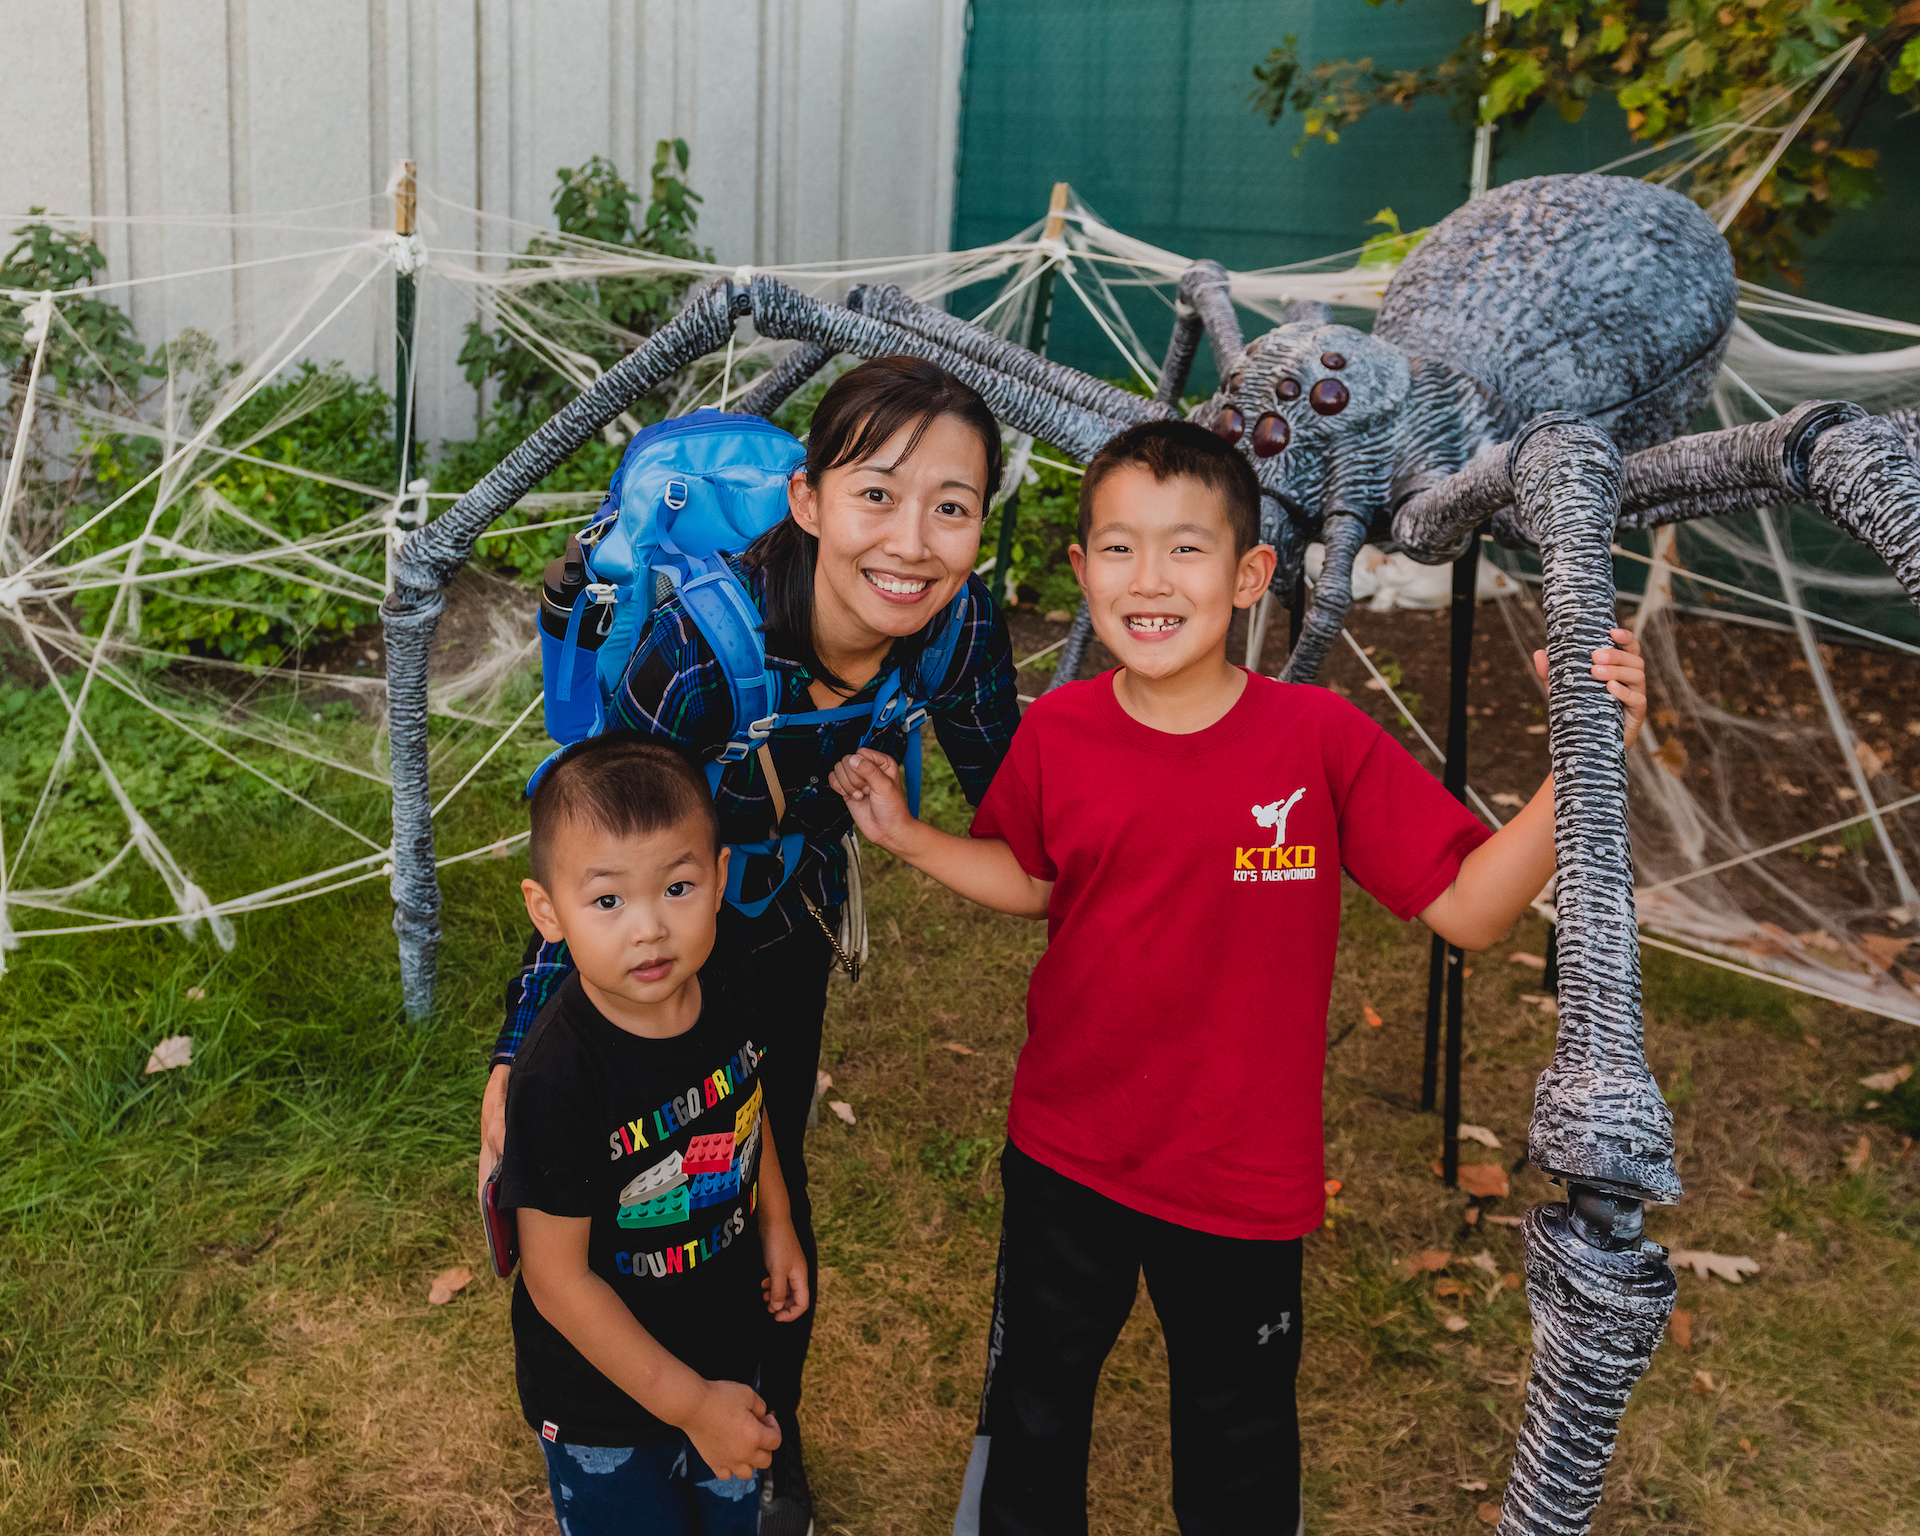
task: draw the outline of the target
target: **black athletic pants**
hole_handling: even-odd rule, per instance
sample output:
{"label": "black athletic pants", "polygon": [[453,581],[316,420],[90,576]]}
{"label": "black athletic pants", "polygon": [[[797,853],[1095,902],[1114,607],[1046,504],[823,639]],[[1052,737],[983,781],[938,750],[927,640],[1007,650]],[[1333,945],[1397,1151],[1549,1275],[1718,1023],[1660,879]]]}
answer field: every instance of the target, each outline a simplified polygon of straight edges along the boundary
{"label": "black athletic pants", "polygon": [[1295,1536],[1300,1527],[1300,1449],[1294,1387],[1301,1350],[1302,1242],[1225,1238],[1142,1215],[1068,1179],[1008,1145],[1001,1160],[1005,1200],[999,1264],[979,1425],[954,1532],[956,1536],[1078,1536],[1087,1531],[1086,1480],[1095,1390],[1101,1367],[1134,1305],[1141,1270],[1163,1327],[1169,1363],[1174,1512],[1183,1536]]}
{"label": "black athletic pants", "polygon": [[[767,1050],[761,1078],[765,1104],[798,1238],[807,1259],[810,1296],[818,1300],[817,1255],[804,1153],[805,1127],[814,1092],[822,1041],[822,1026],[832,954],[827,938],[810,916],[804,916],[787,937],[749,956],[747,970],[754,996],[750,1014],[754,1039]],[[760,1392],[790,1445],[797,1434],[797,1411],[816,1305],[798,1318],[784,1323],[766,1316]],[[729,908],[727,918],[740,920]]]}

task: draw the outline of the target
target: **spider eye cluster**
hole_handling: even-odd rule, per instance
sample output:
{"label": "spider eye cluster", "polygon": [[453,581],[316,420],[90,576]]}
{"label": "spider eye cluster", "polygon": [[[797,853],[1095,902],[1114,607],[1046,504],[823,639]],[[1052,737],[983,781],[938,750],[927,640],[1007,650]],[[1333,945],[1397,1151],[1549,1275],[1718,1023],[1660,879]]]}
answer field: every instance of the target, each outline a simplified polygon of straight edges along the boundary
{"label": "spider eye cluster", "polygon": [[[1300,400],[1304,392],[1308,406],[1322,417],[1340,414],[1349,404],[1352,396],[1345,382],[1336,378],[1321,378],[1306,390],[1298,378],[1282,377],[1272,385],[1277,401],[1283,404]],[[1276,456],[1288,447],[1291,437],[1290,421],[1275,411],[1260,413],[1253,427],[1251,443],[1254,454],[1262,459]],[[1222,407],[1214,416],[1212,430],[1227,443],[1238,445],[1247,434],[1247,417],[1241,409],[1231,405]],[[1347,355],[1331,349],[1318,357],[1320,366],[1334,373],[1348,367]],[[1226,395],[1238,396],[1245,378],[1238,369],[1226,381]]]}

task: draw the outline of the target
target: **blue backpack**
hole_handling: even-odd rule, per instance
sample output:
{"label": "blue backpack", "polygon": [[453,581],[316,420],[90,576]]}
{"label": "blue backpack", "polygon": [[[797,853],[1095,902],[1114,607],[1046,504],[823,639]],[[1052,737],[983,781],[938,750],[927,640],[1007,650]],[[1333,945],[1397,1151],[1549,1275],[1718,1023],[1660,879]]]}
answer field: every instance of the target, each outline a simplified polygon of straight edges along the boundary
{"label": "blue backpack", "polygon": [[[788,516],[787,483],[806,455],[798,440],[760,417],[703,409],[647,427],[632,440],[611,482],[607,500],[547,571],[540,624],[546,728],[561,749],[605,730],[610,706],[655,605],[672,592],[710,645],[726,678],[732,707],[731,740],[705,772],[714,791],[728,767],[760,751],[779,727],[869,717],[862,745],[896,724],[907,730],[906,786],[909,803],[918,813],[921,775],[920,724],[957,648],[966,593],[959,594],[908,679],[896,669],[883,678],[873,702],[786,714],[777,713],[780,675],[767,666],[761,614],[724,555],[737,554]],[[726,899],[750,917],[763,912],[794,871],[803,840],[800,833],[778,834],[761,843],[734,845]],[[783,873],[773,890],[757,902],[740,899],[747,855],[780,855]],[[769,755],[762,758],[777,808],[784,805]],[[533,773],[528,794],[561,751],[556,751]]]}

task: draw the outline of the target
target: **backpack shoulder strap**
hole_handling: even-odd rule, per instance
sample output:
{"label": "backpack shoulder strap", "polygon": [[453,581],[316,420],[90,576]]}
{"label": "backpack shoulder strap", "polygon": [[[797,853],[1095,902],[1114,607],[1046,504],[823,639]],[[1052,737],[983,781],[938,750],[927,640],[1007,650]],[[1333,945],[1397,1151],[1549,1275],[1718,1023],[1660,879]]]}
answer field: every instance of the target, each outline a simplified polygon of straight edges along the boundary
{"label": "backpack shoulder strap", "polygon": [[768,736],[776,718],[778,681],[767,668],[761,618],[739,577],[722,556],[683,557],[690,571],[677,585],[682,607],[709,644],[726,679],[733,713],[727,746],[709,769],[709,777],[716,785],[721,767],[748,757]]}

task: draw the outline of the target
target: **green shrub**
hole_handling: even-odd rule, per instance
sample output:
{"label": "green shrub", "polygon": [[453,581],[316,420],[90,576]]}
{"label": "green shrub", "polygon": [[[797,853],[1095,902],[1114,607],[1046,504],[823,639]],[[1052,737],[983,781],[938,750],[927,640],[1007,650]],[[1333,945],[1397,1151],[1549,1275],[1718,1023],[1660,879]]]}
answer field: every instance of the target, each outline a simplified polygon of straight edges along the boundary
{"label": "green shrub", "polygon": [[[280,464],[375,488],[391,479],[393,455],[393,399],[372,380],[355,380],[338,364],[302,363],[291,375],[259,390],[220,425],[211,441],[248,454],[248,459],[202,455],[195,480],[178,487],[152,524],[152,534],[207,553],[167,557],[148,550],[140,561],[143,574],[205,565],[207,554],[267,553],[274,541],[232,516],[234,511],[288,540],[311,540],[385,508],[388,499],[287,472]],[[374,620],[378,598],[356,601],[300,579],[236,565],[137,587],[137,617],[122,610],[145,646],[182,654],[215,655],[247,663],[270,664],[312,640],[346,632]],[[161,462],[165,445],[154,437],[111,431],[88,438],[89,489],[69,514],[76,527],[136,485]],[[142,488],[62,552],[70,563],[130,542],[149,529],[160,482]],[[188,334],[171,344],[176,363],[205,368],[188,416],[202,423],[234,365],[209,366],[210,342]],[[379,583],[385,574],[382,540],[376,537],[331,546],[320,552],[328,563]],[[85,630],[99,634],[116,600],[116,588],[103,586],[76,591],[73,605]],[[306,574],[304,561],[274,561],[278,568]],[[336,589],[357,590],[335,578],[327,578]]]}

